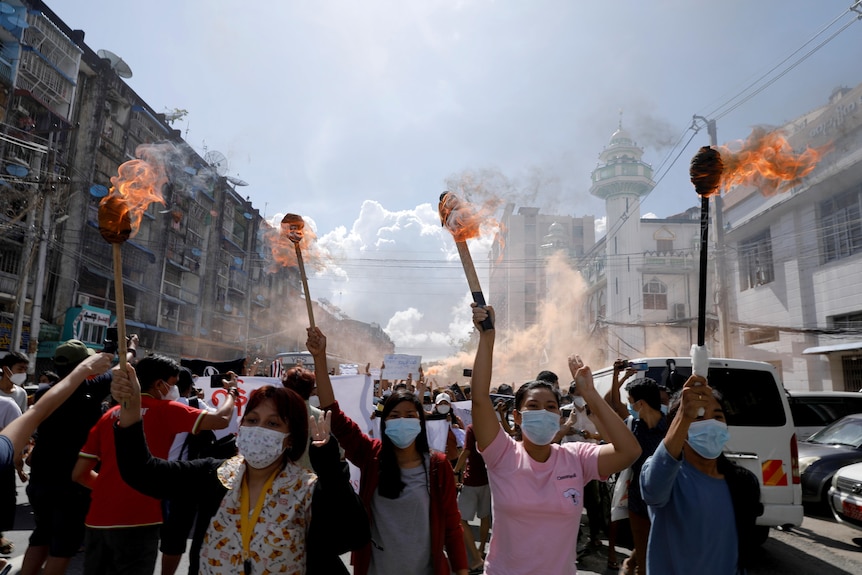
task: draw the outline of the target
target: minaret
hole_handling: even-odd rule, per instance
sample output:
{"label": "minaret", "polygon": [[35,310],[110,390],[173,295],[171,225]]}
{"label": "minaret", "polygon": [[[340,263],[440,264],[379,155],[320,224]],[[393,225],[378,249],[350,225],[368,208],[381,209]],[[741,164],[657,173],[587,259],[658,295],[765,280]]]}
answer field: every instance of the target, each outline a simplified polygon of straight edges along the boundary
{"label": "minaret", "polygon": [[641,160],[643,152],[624,129],[620,118],[619,127],[611,137],[609,145],[599,155],[600,163],[592,173],[592,183],[590,193],[605,200],[607,222],[605,271],[607,280],[607,290],[605,320],[612,322],[608,327],[609,358],[642,356],[646,354],[644,329],[636,325],[642,320],[643,279],[641,271],[645,246],[640,237],[640,202],[656,185],[652,179],[653,171],[651,166]]}

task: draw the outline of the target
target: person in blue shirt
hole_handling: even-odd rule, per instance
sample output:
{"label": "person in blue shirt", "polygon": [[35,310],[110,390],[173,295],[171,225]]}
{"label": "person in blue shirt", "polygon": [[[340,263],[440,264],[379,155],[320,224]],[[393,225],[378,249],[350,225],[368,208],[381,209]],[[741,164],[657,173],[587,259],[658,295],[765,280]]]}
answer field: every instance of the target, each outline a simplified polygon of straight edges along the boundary
{"label": "person in blue shirt", "polygon": [[754,535],[756,517],[763,513],[758,480],[752,473],[732,463],[721,453],[729,437],[721,395],[710,387],[702,376],[692,375],[672,404],[669,413],[670,425],[665,438],[641,469],[640,483],[643,500],[647,503],[652,524],[647,549],[647,574],[672,575],[676,574],[731,575],[743,573],[757,539]]}

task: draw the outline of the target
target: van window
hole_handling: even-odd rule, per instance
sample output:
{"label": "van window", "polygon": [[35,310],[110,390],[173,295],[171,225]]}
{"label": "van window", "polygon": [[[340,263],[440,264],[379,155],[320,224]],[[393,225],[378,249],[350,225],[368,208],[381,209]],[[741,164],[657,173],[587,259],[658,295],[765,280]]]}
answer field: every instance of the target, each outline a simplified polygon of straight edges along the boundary
{"label": "van window", "polygon": [[[727,424],[733,426],[774,427],[784,426],[787,422],[780,390],[771,373],[767,371],[730,368],[710,368],[707,378],[709,385],[720,392],[724,399]],[[665,368],[651,368],[646,375],[661,383],[667,375]],[[676,367],[675,376],[684,382],[691,374],[691,367]]]}

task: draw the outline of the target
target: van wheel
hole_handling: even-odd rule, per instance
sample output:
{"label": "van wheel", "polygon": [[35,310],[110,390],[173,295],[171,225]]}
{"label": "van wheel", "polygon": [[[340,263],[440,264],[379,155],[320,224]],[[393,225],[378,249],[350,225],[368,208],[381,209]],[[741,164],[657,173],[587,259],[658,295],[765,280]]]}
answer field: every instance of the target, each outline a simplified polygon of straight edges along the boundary
{"label": "van wheel", "polygon": [[754,538],[755,543],[758,547],[762,545],[767,541],[769,534],[770,526],[755,525]]}

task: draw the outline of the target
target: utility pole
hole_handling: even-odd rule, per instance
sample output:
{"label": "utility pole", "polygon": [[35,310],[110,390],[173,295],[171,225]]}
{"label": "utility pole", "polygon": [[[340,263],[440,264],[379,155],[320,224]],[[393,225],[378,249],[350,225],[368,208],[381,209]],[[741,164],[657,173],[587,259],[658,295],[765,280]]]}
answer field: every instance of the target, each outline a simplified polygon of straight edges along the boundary
{"label": "utility pole", "polygon": [[30,359],[30,370],[35,371],[36,359],[38,350],[39,336],[41,325],[41,317],[48,246],[53,216],[52,205],[52,196],[55,184],[54,177],[55,152],[53,147],[54,137],[54,132],[50,132],[48,139],[48,154],[47,171],[48,177],[45,185],[39,186],[43,202],[43,216],[41,226],[38,231],[39,239],[39,249],[37,259],[37,266],[30,324],[30,341],[28,351]]}
{"label": "utility pole", "polygon": [[[18,289],[16,295],[16,307],[13,318],[12,333],[10,345],[10,351],[20,351],[23,331],[23,325],[30,269],[33,257],[35,238],[36,215],[40,193],[41,183],[40,178],[43,152],[36,154],[34,159],[35,191],[36,205],[30,205],[27,220],[27,228],[18,275]],[[33,337],[33,327],[31,323],[31,337]]]}

